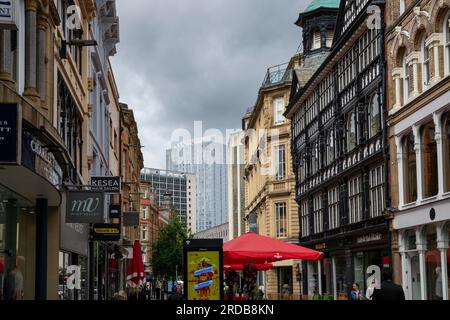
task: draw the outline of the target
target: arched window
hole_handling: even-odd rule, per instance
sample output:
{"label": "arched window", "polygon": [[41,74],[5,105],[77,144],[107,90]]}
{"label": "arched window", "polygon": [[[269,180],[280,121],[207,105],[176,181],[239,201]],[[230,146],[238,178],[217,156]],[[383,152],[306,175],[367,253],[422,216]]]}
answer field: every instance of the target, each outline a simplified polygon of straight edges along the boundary
{"label": "arched window", "polygon": [[327,164],[330,165],[335,159],[335,145],[334,130],[332,129],[328,132],[327,137]]}
{"label": "arched window", "polygon": [[404,161],[403,165],[404,169],[404,185],[405,189],[404,192],[405,196],[404,203],[411,203],[417,201],[417,166],[416,161],[415,142],[413,133],[412,132],[404,138],[403,143],[403,157]]}
{"label": "arched window", "polygon": [[356,146],[356,119],[355,112],[351,112],[349,115],[347,122],[347,150],[348,152],[353,150]]}
{"label": "arched window", "polygon": [[443,28],[445,36],[445,63],[446,65],[445,70],[445,74],[448,75],[450,74],[450,12],[444,20],[444,24]]}
{"label": "arched window", "polygon": [[402,61],[403,65],[404,78],[403,85],[403,105],[405,105],[408,101],[410,93],[410,81],[411,83],[409,66],[407,63],[407,59],[406,61],[407,56],[407,52],[405,51]]}
{"label": "arched window", "polygon": [[430,60],[428,48],[426,45],[426,34],[424,33],[421,40],[421,47],[422,67],[422,73],[423,87],[423,91],[427,89],[429,85],[430,81]]}
{"label": "arched window", "polygon": [[379,99],[378,94],[375,94],[372,98],[370,102],[369,109],[368,121],[369,123],[369,138],[373,137],[380,132],[381,128],[380,110]]}
{"label": "arched window", "polygon": [[437,144],[435,138],[435,128],[434,123],[429,123],[423,126],[421,134],[423,149],[423,160],[424,198],[431,197],[437,195],[438,191],[438,174],[437,151]]}

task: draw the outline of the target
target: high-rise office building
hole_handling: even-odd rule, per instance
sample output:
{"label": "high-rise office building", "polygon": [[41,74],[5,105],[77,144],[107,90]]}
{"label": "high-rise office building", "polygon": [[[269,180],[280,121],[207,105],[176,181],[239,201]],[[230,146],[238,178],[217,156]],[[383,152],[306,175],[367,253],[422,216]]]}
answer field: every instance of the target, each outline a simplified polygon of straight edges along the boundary
{"label": "high-rise office building", "polygon": [[173,207],[176,211],[182,223],[186,225],[188,231],[192,233],[196,233],[196,177],[192,174],[152,168],[144,168],[141,172],[141,180],[150,183],[152,190],[158,195],[158,203],[162,203],[169,197],[171,200]]}
{"label": "high-rise office building", "polygon": [[197,184],[197,231],[208,229],[228,222],[227,183],[227,167],[225,159],[226,147],[223,143],[216,142],[208,138],[202,138],[193,140],[175,145],[173,148],[166,151],[166,169],[182,172],[188,172],[195,175]]}

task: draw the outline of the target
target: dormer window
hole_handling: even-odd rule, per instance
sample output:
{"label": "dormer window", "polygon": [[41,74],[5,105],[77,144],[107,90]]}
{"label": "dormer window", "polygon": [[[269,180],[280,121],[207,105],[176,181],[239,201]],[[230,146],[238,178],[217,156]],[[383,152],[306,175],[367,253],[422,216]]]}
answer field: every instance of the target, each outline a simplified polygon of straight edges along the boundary
{"label": "dormer window", "polygon": [[312,50],[320,49],[321,47],[321,34],[319,30],[317,30],[313,32],[312,46],[311,49]]}
{"label": "dormer window", "polygon": [[334,35],[334,30],[327,30],[326,46],[327,48],[331,48],[333,43]]}

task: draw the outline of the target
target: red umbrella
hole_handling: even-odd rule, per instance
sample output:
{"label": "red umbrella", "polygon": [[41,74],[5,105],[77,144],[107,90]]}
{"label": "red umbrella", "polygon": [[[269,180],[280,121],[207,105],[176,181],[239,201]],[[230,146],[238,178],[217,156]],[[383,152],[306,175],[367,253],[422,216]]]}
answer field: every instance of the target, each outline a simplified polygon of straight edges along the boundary
{"label": "red umbrella", "polygon": [[223,247],[224,265],[252,263],[260,264],[277,261],[293,259],[306,260],[321,260],[324,253],[296,245],[253,233],[247,233],[239,237],[225,243]]}
{"label": "red umbrella", "polygon": [[127,272],[127,284],[132,287],[134,287],[142,285],[145,274],[144,270],[144,266],[142,256],[141,247],[139,241],[135,240],[133,247],[133,256],[129,264]]}
{"label": "red umbrella", "polygon": [[[226,271],[231,270],[236,270],[236,271],[245,269],[244,268],[244,264],[228,264],[223,266]],[[273,268],[273,264],[271,263],[264,263],[262,264],[257,264],[255,265],[257,270],[262,271],[269,270]]]}

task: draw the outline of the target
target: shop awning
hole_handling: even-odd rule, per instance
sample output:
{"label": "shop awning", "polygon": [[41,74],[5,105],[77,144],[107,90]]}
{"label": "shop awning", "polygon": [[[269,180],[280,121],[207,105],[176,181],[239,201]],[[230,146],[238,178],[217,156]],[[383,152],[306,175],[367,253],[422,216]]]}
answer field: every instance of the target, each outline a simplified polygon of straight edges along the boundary
{"label": "shop awning", "polygon": [[248,233],[225,243],[223,247],[223,259],[225,265],[253,263],[258,264],[292,259],[305,260],[319,260],[323,258],[323,253],[318,251],[296,245],[253,233]]}
{"label": "shop awning", "polygon": [[[240,271],[244,270],[244,264],[227,264],[229,265],[224,265],[225,272],[226,271],[232,270],[236,271]],[[257,264],[255,265],[257,270],[259,271],[263,271],[272,269],[273,268],[273,264],[271,263],[266,263],[262,264]]]}

